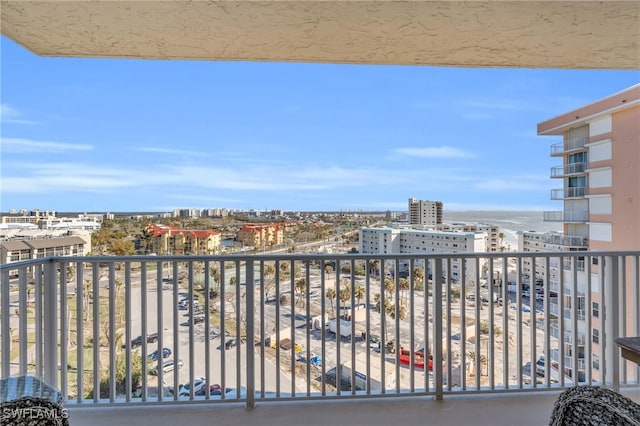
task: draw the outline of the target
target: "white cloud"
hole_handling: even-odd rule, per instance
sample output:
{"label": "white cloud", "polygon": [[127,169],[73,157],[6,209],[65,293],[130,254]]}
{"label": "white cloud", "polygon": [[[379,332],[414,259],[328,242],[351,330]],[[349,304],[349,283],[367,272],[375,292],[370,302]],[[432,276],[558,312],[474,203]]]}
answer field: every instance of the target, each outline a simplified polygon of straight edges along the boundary
{"label": "white cloud", "polygon": [[394,152],[407,156],[425,158],[470,158],[475,157],[474,153],[453,147],[443,146],[438,147],[408,147],[395,149]]}
{"label": "white cloud", "polygon": [[0,141],[0,146],[3,153],[24,153],[47,152],[76,151],[88,151],[93,150],[94,146],[86,144],[76,144],[48,141],[38,141],[20,138],[2,138]]}
{"label": "white cloud", "polygon": [[496,177],[489,179],[478,179],[473,185],[474,189],[482,191],[538,191],[542,189],[546,189],[550,184],[550,180],[545,176],[540,176],[524,175],[522,176]]}
{"label": "white cloud", "polygon": [[137,151],[156,153],[163,154],[174,155],[191,156],[198,157],[207,156],[211,156],[211,154],[206,152],[182,149],[165,148],[149,147],[142,147],[140,148],[136,148]]}
{"label": "white cloud", "polygon": [[3,123],[12,124],[36,124],[36,122],[30,120],[24,119],[21,112],[16,109],[5,103],[1,103],[0,106],[0,118]]}

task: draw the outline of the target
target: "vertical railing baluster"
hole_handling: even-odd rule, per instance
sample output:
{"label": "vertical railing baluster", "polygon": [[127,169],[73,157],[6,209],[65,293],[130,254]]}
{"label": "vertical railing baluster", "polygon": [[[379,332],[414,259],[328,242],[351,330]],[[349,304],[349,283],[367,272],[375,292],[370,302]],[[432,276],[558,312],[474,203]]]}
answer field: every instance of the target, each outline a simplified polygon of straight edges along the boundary
{"label": "vertical railing baluster", "polygon": [[[255,313],[254,306],[254,261],[250,257],[246,262],[246,282],[245,286],[246,298],[246,305],[244,308],[246,315],[246,367],[247,365],[246,378],[247,400],[246,404],[247,408],[255,408],[255,344],[254,339],[255,321],[254,317]],[[264,309],[261,303],[260,311]],[[237,365],[241,364],[238,359]]]}
{"label": "vertical railing baluster", "polygon": [[[434,287],[433,302],[434,315],[433,319],[434,325],[433,365],[434,371],[434,378],[435,400],[442,400],[444,392],[443,385],[443,365],[442,346],[443,328],[442,290],[443,286],[441,282],[443,274],[443,270],[442,259],[437,258],[434,263],[433,277]],[[446,279],[450,279],[449,275]]]}
{"label": "vertical railing baluster", "polygon": [[84,276],[84,262],[78,262],[76,270],[76,340],[77,354],[76,359],[77,365],[76,380],[77,386],[76,403],[82,403],[84,396],[84,313],[89,307],[85,305]]}
{"label": "vertical railing baluster", "polygon": [[116,371],[117,367],[116,363],[115,344],[115,312],[116,308],[115,297],[115,284],[116,280],[115,271],[115,265],[112,261],[109,265],[108,310],[109,308],[108,317],[108,327],[109,337],[108,341],[109,353],[109,401],[114,403],[116,394]]}
{"label": "vertical railing baluster", "polygon": [[57,263],[48,258],[45,265],[44,313],[44,333],[43,337],[44,347],[44,365],[45,379],[46,383],[57,389],[58,380],[57,359],[58,348],[57,309],[56,272]]}
{"label": "vertical railing baluster", "polygon": [[[1,377],[9,377],[11,373],[10,366],[11,368],[11,350],[13,342],[12,341],[13,337],[11,333],[10,323],[9,319],[11,315],[10,312],[10,271],[8,268],[2,270],[1,274],[0,305],[0,312],[3,319],[0,323],[0,333],[2,337],[0,345],[0,356],[2,365],[1,372]],[[35,340],[39,344],[42,340]]]}
{"label": "vertical railing baluster", "polygon": [[[27,280],[26,267],[21,267],[18,280],[18,306],[17,310],[18,316],[18,332],[20,336],[28,336],[29,332],[27,318],[28,318],[27,307]],[[19,355],[18,359],[19,369],[19,375],[25,375],[29,372],[27,370],[28,352],[28,338],[21,338],[19,341]],[[55,333],[53,338],[57,338],[57,328]],[[59,324],[57,317],[55,324]]]}
{"label": "vertical railing baluster", "polygon": [[619,286],[619,271],[618,256],[605,256],[605,290],[606,304],[604,307],[604,317],[606,321],[606,325],[604,339],[602,339],[605,346],[607,365],[607,371],[611,373],[607,384],[617,391],[619,390],[620,380],[619,356],[618,349],[615,343],[615,338],[619,337]]}

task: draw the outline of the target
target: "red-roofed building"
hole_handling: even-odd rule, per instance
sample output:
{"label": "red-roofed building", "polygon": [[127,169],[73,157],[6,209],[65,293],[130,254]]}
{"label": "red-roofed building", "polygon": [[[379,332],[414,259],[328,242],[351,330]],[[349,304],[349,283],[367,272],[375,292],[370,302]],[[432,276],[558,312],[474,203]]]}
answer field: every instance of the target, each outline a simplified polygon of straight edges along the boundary
{"label": "red-roofed building", "polygon": [[267,246],[278,245],[284,243],[284,227],[280,224],[272,223],[270,224],[246,224],[238,231],[237,240],[242,242],[246,246],[252,246],[257,248]]}
{"label": "red-roofed building", "polygon": [[221,235],[217,231],[211,230],[185,230],[171,226],[159,224],[152,224],[145,227],[145,232],[149,240],[148,245],[149,251],[161,254],[215,254],[219,252],[221,248]]}

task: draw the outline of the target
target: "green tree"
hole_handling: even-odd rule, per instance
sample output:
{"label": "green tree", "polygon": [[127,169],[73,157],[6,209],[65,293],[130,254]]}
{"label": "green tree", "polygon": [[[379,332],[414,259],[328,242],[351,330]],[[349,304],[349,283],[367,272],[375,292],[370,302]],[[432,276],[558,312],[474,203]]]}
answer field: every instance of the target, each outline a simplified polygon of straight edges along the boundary
{"label": "green tree", "polygon": [[297,295],[296,304],[300,303],[304,308],[305,304],[305,297],[308,291],[307,282],[306,278],[303,277],[298,279],[295,283],[295,291]]}
{"label": "green tree", "polygon": [[111,239],[107,247],[107,251],[116,255],[121,256],[135,255],[135,247],[133,241],[127,238],[120,238],[116,239]]}
{"label": "green tree", "polygon": [[369,260],[369,271],[372,275],[377,276],[381,275],[380,274],[380,261],[378,260]]}
{"label": "green tree", "polygon": [[279,267],[281,274],[285,276],[289,274],[289,262],[284,261],[279,264]]}
{"label": "green tree", "polygon": [[385,278],[384,283],[384,288],[386,295],[387,293],[387,298],[390,298],[393,294],[395,290],[395,283],[394,279],[390,278]]}
{"label": "green tree", "polygon": [[356,285],[354,291],[354,295],[357,300],[357,304],[360,305],[360,303],[361,299],[365,297],[366,293],[364,287],[363,287],[360,285]]}
{"label": "green tree", "polygon": [[329,299],[331,306],[331,310],[333,314],[334,312],[334,317],[338,316],[335,312],[334,304],[333,302],[336,297],[336,293],[335,288],[331,287],[326,289],[325,293],[325,297]]}
{"label": "green tree", "polygon": [[67,265],[66,270],[66,282],[70,282],[73,278],[75,273],[75,268],[71,265]]}
{"label": "green tree", "polygon": [[214,284],[213,290],[215,290],[216,296],[219,292],[220,288],[220,283],[221,275],[220,271],[218,267],[210,267],[210,268],[209,272],[211,277],[213,278]]}
{"label": "green tree", "polygon": [[266,264],[264,269],[264,273],[265,277],[264,284],[263,282],[264,288],[265,300],[268,300],[270,291],[275,288],[275,274],[276,270],[274,266],[270,264]]}
{"label": "green tree", "polygon": [[346,303],[346,302],[350,300],[352,292],[350,286],[348,285],[343,285],[341,289],[340,290],[340,295],[339,293],[340,300],[343,307]]}
{"label": "green tree", "polygon": [[[378,313],[386,320],[386,317],[389,313],[391,308],[389,307],[394,306],[388,298],[384,298],[384,306],[382,306],[382,297],[380,293],[374,295],[375,308]],[[386,325],[386,321],[385,322],[384,330],[385,336],[385,340],[388,340],[388,333]]]}
{"label": "green tree", "polygon": [[404,304],[406,304],[407,300],[407,291],[409,290],[410,286],[409,280],[406,278],[400,278],[399,281],[399,288],[402,293],[402,299],[404,300]]}

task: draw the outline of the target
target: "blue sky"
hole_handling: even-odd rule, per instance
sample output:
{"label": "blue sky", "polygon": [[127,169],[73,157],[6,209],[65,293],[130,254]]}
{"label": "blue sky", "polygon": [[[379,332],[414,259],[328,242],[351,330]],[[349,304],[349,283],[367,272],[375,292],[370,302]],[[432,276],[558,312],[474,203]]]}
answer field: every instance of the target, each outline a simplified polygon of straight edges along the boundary
{"label": "blue sky", "polygon": [[618,92],[640,81],[639,71],[598,71],[461,68],[277,63],[87,59],[39,57],[2,36],[1,40],[1,211],[36,208],[63,211],[168,211],[178,208],[202,208],[312,210],[406,210],[408,197],[443,201],[445,210],[561,210],[560,202],[549,201],[550,189],[563,186],[560,181],[549,179],[549,168],[560,163],[549,157],[550,145],[561,139],[536,135],[537,123]]}

